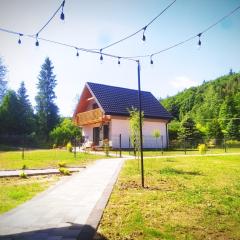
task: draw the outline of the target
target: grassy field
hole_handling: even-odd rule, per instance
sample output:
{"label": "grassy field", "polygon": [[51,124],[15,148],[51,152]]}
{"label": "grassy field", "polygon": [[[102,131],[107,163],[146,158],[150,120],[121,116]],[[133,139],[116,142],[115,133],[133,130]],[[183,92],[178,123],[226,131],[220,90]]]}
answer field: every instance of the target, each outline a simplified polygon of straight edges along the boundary
{"label": "grassy field", "polygon": [[[163,152],[160,150],[154,150],[152,151],[145,151],[144,150],[143,155],[147,157],[158,156],[162,156],[181,155],[185,155],[185,151],[181,150],[170,151],[163,151]],[[225,153],[225,149],[221,148],[209,148],[206,153],[209,154],[223,154]],[[198,155],[200,154],[198,150],[196,149],[187,149],[186,151],[186,155]],[[227,148],[226,151],[226,153],[240,153],[240,148]],[[133,151],[130,152],[130,154],[129,153],[129,151],[122,151],[122,155],[128,155],[133,155]],[[116,156],[119,156],[119,151],[112,151],[113,154],[116,154]]]}
{"label": "grassy field", "polygon": [[186,239],[191,240],[196,239],[200,240],[205,239],[236,239],[240,239],[240,154],[236,156],[212,156],[171,158],[145,159],[145,172],[146,188],[142,189],[140,186],[140,180],[138,160],[128,160],[125,165],[121,173],[113,192],[100,224],[98,231],[108,239],[144,239],[148,240],[159,239]]}
{"label": "grassy field", "polygon": [[24,164],[29,168],[39,168],[58,167],[58,162],[65,162],[68,167],[73,166],[79,166],[84,165],[89,162],[101,158],[105,158],[105,156],[99,156],[91,154],[85,153],[77,153],[75,160],[74,154],[63,150],[55,149],[50,150],[39,150],[25,151],[24,160],[22,160],[22,155],[21,151],[16,151],[0,152],[0,170],[7,169],[21,169]]}
{"label": "grassy field", "polygon": [[50,175],[46,176],[40,176],[30,177],[25,179],[17,178],[0,178],[0,214],[4,213],[5,212],[30,199],[38,193],[46,189],[51,185],[53,185],[58,179],[59,181],[60,176],[54,175]]}

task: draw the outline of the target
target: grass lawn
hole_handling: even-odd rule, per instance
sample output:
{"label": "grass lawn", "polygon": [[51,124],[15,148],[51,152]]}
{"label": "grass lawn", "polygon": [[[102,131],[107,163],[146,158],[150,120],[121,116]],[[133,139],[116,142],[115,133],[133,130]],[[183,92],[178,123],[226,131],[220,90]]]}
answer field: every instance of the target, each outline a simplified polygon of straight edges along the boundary
{"label": "grass lawn", "polygon": [[21,157],[22,155],[21,151],[16,151],[0,152],[0,170],[7,169],[21,169],[24,164],[29,168],[43,168],[54,167],[58,168],[58,162],[65,162],[68,167],[73,166],[79,166],[84,165],[89,162],[97,159],[106,158],[105,156],[102,156],[85,153],[80,153],[78,152],[75,159],[73,153],[68,152],[64,150],[54,149],[49,150],[39,150],[25,151],[24,161]]}
{"label": "grass lawn", "polygon": [[125,164],[111,197],[100,224],[98,231],[109,239],[144,239],[148,240],[157,239],[200,239],[198,240],[207,239],[240,239],[240,154],[235,156],[220,156],[182,157],[151,159],[145,159],[145,171],[146,189],[140,188],[140,176],[137,160],[128,160]]}
{"label": "grass lawn", "polygon": [[30,199],[38,193],[48,188],[49,186],[54,184],[60,177],[61,176],[53,175],[49,175],[47,176],[38,176],[30,177],[26,179],[16,178],[0,178],[0,214],[4,213],[5,212]]}
{"label": "grass lawn", "polygon": [[[148,150],[150,151],[145,151],[144,150],[143,155],[147,157],[158,156],[162,156],[181,155],[185,155],[185,153],[183,150],[167,151],[155,150],[152,151]],[[225,150],[222,148],[210,148],[207,150],[207,154],[224,154],[225,152]],[[186,151],[186,155],[198,155],[200,154],[198,150],[196,149],[187,149]],[[228,148],[226,149],[226,153],[240,153],[240,148]],[[129,155],[129,151],[122,151],[122,155]],[[112,153],[117,155],[119,155],[119,151],[117,151],[117,154],[116,153],[116,151],[112,151]],[[133,151],[132,152],[131,150],[130,155],[133,155]]]}

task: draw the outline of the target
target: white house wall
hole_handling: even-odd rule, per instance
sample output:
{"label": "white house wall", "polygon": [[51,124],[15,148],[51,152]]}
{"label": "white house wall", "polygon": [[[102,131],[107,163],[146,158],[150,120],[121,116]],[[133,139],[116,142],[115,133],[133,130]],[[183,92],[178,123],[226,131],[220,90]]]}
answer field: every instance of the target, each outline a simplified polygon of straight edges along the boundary
{"label": "white house wall", "polygon": [[93,128],[95,127],[99,127],[99,124],[93,124],[89,125],[86,125],[82,127],[82,134],[85,138],[87,140],[92,142],[93,140]]}
{"label": "white house wall", "polygon": [[[146,148],[157,148],[155,147],[161,148],[161,147],[165,148],[167,145],[166,127],[166,123],[167,122],[153,119],[146,119],[144,120],[143,129],[143,147]],[[122,148],[128,148],[129,146],[130,129],[129,120],[125,118],[114,118],[112,117],[111,123],[111,127],[110,138],[112,141],[112,147],[115,148],[119,148],[119,136],[121,133],[121,139],[122,145],[121,143]],[[154,130],[159,130],[161,134],[160,138],[156,140],[152,135]]]}

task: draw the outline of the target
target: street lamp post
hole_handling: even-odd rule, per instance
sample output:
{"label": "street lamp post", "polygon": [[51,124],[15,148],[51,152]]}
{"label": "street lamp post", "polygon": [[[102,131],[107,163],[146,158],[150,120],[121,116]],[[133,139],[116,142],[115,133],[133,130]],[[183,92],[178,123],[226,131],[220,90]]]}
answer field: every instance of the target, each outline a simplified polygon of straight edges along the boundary
{"label": "street lamp post", "polygon": [[139,124],[140,130],[139,128],[140,134],[140,148],[141,164],[141,182],[143,188],[144,186],[144,170],[143,153],[143,145],[142,128],[142,108],[141,97],[141,93],[140,76],[140,64],[139,60],[137,61],[138,67],[137,66],[138,74],[138,92],[139,108]]}

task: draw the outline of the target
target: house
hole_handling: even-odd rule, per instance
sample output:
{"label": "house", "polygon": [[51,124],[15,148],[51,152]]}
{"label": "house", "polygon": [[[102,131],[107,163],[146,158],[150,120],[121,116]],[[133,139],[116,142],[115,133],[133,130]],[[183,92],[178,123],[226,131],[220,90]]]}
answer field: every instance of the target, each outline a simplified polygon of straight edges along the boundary
{"label": "house", "polygon": [[[111,86],[89,82],[87,82],[80,97],[80,98],[73,116],[73,120],[75,124],[81,127],[87,145],[102,146],[104,139],[108,139],[109,143],[112,148],[119,148],[120,144],[120,133],[121,135],[121,148],[131,148],[130,137],[129,114],[128,109],[134,108],[138,108],[138,91],[136,90]],[[143,135],[143,148],[156,148],[156,143],[159,144],[157,147],[167,147],[168,141],[168,134],[167,125],[172,118],[171,114],[168,112],[150,92],[141,91],[142,107],[142,111],[144,112]],[[161,138],[156,140],[152,135],[153,131],[157,129],[161,134]]]}

